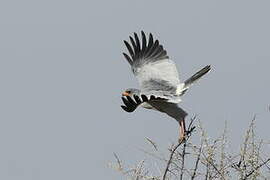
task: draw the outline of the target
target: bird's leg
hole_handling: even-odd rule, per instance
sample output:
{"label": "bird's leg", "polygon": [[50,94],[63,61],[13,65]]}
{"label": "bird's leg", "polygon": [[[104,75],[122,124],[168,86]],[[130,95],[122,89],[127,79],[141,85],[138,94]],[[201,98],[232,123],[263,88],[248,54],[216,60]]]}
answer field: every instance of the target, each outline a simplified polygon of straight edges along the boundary
{"label": "bird's leg", "polygon": [[184,142],[185,141],[186,131],[185,122],[183,118],[181,121],[180,119],[179,126],[180,124],[179,131],[180,132],[179,139],[179,143]]}

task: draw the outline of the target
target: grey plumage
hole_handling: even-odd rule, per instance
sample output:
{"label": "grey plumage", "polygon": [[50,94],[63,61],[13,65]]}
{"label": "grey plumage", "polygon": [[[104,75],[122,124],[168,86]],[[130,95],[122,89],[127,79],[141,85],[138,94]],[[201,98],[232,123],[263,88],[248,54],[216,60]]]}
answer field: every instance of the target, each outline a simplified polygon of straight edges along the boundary
{"label": "grey plumage", "polygon": [[153,35],[150,33],[148,42],[147,42],[145,33],[142,30],[142,42],[141,44],[137,34],[134,32],[134,38],[130,36],[130,43],[123,41],[128,49],[129,55],[123,52],[124,56],[131,66],[132,71],[137,78],[141,87],[141,91],[144,95],[149,96],[154,93],[160,97],[166,99],[170,102],[180,102],[180,98],[174,95],[178,85],[180,84],[180,82],[177,69],[173,61],[169,59],[167,53],[159,43],[159,41],[153,39]]}
{"label": "grey plumage", "polygon": [[184,119],[188,114],[176,104],[182,100],[180,98],[190,86],[208,72],[212,68],[208,65],[199,71],[182,83],[180,81],[179,74],[175,64],[169,57],[163,47],[158,40],[154,40],[153,36],[150,32],[148,42],[144,32],[142,30],[141,35],[141,43],[138,34],[134,33],[134,38],[130,36],[130,43],[124,40],[124,42],[130,55],[123,53],[125,58],[131,66],[132,71],[139,81],[140,90],[136,89],[127,89],[129,95],[122,97],[123,102],[125,106],[121,106],[126,112],[132,112],[139,106],[156,110],[164,113],[177,120],[185,131],[185,126]]}
{"label": "grey plumage", "polygon": [[171,103],[160,101],[150,101],[149,104],[155,108],[157,110],[161,112],[165,113],[171,117],[175,119],[176,119],[179,123],[182,119],[183,121],[188,114],[187,112],[186,112],[176,104],[175,103]]}

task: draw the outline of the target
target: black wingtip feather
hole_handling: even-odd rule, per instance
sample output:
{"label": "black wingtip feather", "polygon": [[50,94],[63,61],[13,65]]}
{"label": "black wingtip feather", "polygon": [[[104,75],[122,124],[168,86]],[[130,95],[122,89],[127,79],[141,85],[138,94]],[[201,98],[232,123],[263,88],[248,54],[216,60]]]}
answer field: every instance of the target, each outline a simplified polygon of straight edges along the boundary
{"label": "black wingtip feather", "polygon": [[142,103],[142,102],[139,97],[140,96],[134,95],[133,96],[134,98],[137,103],[138,104]]}
{"label": "black wingtip feather", "polygon": [[125,53],[123,53],[123,54],[125,58],[129,63],[131,66],[133,62],[131,58]]}
{"label": "black wingtip feather", "polygon": [[148,100],[147,96],[145,95],[141,95],[143,102],[147,102]]}
{"label": "black wingtip feather", "polygon": [[140,100],[140,97],[136,95],[133,95],[134,100],[133,101],[132,97],[128,96],[121,97],[123,102],[125,106],[122,105],[121,108],[127,112],[131,112],[135,111],[136,108],[141,104],[145,102],[151,101],[153,100],[157,100],[166,101],[168,100],[163,98],[157,97],[156,97],[153,95],[150,96],[150,98],[147,98],[147,96],[143,94],[142,94]]}
{"label": "black wingtip feather", "polygon": [[131,97],[127,96],[128,97],[121,97],[122,100],[125,106],[121,106],[124,110],[128,112],[132,112],[137,108],[138,104],[134,101],[133,101]]}
{"label": "black wingtip feather", "polygon": [[154,94],[153,96],[152,94],[150,97],[150,100],[154,100],[155,98]]}
{"label": "black wingtip feather", "polygon": [[128,42],[124,40],[124,44],[125,44],[132,58],[134,56],[134,52],[132,48]]}
{"label": "black wingtip feather", "polygon": [[136,55],[136,44],[133,38],[134,37],[129,36],[129,38],[133,47],[133,49]]}
{"label": "black wingtip feather", "polygon": [[126,55],[124,55],[129,62],[131,62],[130,59],[132,60],[132,66],[135,62],[139,61],[139,63],[136,63],[137,65],[142,64],[144,64],[144,62],[147,58],[147,62],[155,61],[160,60],[167,58],[168,58],[167,53],[159,43],[159,41],[158,40],[154,40],[152,33],[149,34],[149,36],[148,43],[144,31],[141,31],[141,42],[140,40],[137,33],[134,33],[134,38],[130,36],[129,35],[130,43],[124,41],[130,55],[129,58],[130,56],[129,60]]}
{"label": "black wingtip feather", "polygon": [[134,33],[135,40],[137,49],[138,49],[139,52],[140,50],[140,43],[137,33]]}
{"label": "black wingtip feather", "polygon": [[144,32],[142,31],[141,30],[142,40],[142,54],[145,52],[147,43],[146,36]]}
{"label": "black wingtip feather", "polygon": [[137,106],[136,102],[129,96],[127,96],[127,99],[131,105],[135,106],[133,107]]}
{"label": "black wingtip feather", "polygon": [[129,108],[125,106],[121,105],[121,108],[127,112],[133,112],[132,109]]}

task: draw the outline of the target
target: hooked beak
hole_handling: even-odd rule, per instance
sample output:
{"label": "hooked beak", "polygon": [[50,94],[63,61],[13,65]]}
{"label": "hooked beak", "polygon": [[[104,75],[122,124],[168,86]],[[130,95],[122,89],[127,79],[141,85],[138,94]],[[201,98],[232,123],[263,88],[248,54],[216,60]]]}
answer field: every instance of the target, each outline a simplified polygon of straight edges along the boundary
{"label": "hooked beak", "polygon": [[122,93],[122,96],[130,96],[130,93],[129,93],[125,91],[125,92]]}

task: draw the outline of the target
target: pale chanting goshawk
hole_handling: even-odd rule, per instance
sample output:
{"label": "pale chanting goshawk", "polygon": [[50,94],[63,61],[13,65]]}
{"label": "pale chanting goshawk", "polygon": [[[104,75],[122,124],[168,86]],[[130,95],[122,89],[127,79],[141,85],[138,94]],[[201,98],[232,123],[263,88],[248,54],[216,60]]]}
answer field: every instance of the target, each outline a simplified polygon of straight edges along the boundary
{"label": "pale chanting goshawk", "polygon": [[150,32],[148,41],[145,34],[142,30],[141,32],[141,41],[136,33],[134,33],[134,38],[130,36],[130,43],[124,40],[124,42],[130,55],[123,53],[125,58],[131,66],[132,72],[138,78],[140,89],[130,88],[126,90],[122,93],[122,99],[125,106],[120,106],[127,112],[133,112],[138,106],[159,111],[165,113],[176,120],[180,126],[179,134],[180,132],[179,141],[184,140],[186,135],[185,118],[187,114],[184,110],[177,105],[181,100],[181,96],[188,90],[191,85],[208,72],[209,72],[211,68],[209,64],[203,68],[185,81],[181,83],[175,63],[170,59],[163,47],[158,40],[154,40],[153,36]]}

